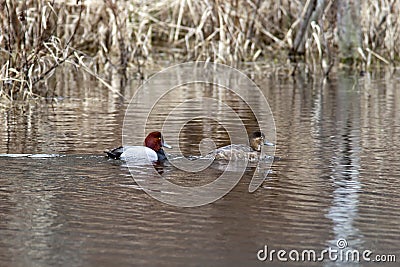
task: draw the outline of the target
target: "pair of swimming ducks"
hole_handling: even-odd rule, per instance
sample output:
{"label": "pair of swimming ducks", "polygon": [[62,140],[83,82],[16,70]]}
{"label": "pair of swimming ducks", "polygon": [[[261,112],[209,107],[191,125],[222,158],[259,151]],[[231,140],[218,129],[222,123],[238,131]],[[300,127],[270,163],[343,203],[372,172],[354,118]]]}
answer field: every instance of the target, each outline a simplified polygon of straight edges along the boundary
{"label": "pair of swimming ducks", "polygon": [[[133,146],[119,147],[105,152],[109,158],[125,160],[134,157],[140,157],[147,156],[149,160],[156,162],[157,161],[164,162],[167,158],[162,147],[173,148],[165,142],[161,133],[157,131],[155,132],[151,132],[145,139],[144,146]],[[272,146],[275,145],[265,140],[265,136],[261,131],[256,131],[249,137],[250,145],[240,144],[233,144],[216,149],[208,154],[214,156],[218,161],[219,159],[226,160],[242,160],[246,158],[250,161],[255,161],[259,159],[262,146],[265,145]]]}

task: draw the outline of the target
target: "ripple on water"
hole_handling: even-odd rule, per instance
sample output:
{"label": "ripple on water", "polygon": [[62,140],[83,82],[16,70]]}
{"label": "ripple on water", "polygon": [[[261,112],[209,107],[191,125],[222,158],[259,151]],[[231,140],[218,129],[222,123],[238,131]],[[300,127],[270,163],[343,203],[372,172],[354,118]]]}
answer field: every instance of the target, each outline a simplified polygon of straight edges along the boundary
{"label": "ripple on water", "polygon": [[[0,153],[9,155],[0,157],[0,266],[52,266],[67,265],[80,266],[107,265],[170,266],[253,266],[261,264],[256,259],[256,252],[266,244],[271,249],[314,249],[318,251],[334,245],[339,238],[345,238],[350,248],[369,249],[376,253],[390,253],[399,255],[400,215],[399,193],[400,163],[396,157],[400,143],[400,91],[394,77],[383,80],[359,80],[355,85],[354,78],[335,72],[329,81],[322,83],[309,81],[296,76],[289,79],[267,78],[258,81],[273,110],[277,128],[276,155],[282,159],[274,162],[267,179],[258,190],[250,194],[248,188],[255,167],[249,167],[238,184],[231,192],[212,204],[196,208],[179,208],[166,205],[153,199],[136,184],[124,162],[106,159],[102,154],[105,149],[120,146],[125,106],[107,90],[91,90],[87,101],[79,98],[64,99],[53,106],[46,104],[29,107],[26,111],[0,111]],[[205,120],[193,120],[182,129],[179,142],[184,155],[199,156],[199,143],[204,138],[212,138],[218,147],[229,144],[228,134],[218,124]],[[167,163],[156,171],[146,166],[134,165],[131,171],[135,178],[144,180],[150,176],[160,174],[171,182],[186,186],[196,186],[209,183],[222,173],[221,164],[215,165],[201,173],[189,174]],[[214,93],[231,103],[241,115],[249,130],[255,127],[254,117],[229,93],[199,90],[194,93],[187,91],[175,94],[172,102],[164,101],[154,112],[149,128],[159,129],[165,112],[180,100],[200,94]],[[181,112],[173,127],[179,130],[186,117],[199,111],[194,109]],[[137,86],[132,84],[132,91],[126,93],[131,96]],[[144,116],[146,112],[138,112],[137,117]],[[306,263],[317,267],[321,263]]]}

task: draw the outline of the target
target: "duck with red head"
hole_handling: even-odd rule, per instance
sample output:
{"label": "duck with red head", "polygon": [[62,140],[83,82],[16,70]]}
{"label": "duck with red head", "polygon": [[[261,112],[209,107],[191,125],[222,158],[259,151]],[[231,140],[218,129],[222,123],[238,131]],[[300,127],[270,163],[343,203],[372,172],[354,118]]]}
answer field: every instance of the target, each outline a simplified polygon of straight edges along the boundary
{"label": "duck with red head", "polygon": [[115,148],[105,152],[109,158],[116,159],[128,160],[143,159],[146,157],[152,161],[165,161],[167,158],[162,147],[173,148],[165,142],[161,133],[157,131],[151,133],[147,135],[144,142],[144,146],[128,146]]}

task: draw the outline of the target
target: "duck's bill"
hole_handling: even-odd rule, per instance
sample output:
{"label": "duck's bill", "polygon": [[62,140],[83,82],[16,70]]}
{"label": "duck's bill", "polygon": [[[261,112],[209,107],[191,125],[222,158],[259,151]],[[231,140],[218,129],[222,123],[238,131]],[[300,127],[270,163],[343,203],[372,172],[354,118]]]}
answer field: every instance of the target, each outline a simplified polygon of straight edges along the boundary
{"label": "duck's bill", "polygon": [[167,148],[172,149],[172,146],[171,146],[164,141],[162,144],[162,146]]}
{"label": "duck's bill", "polygon": [[275,144],[271,142],[267,141],[269,140],[264,140],[264,145],[269,146],[275,146]]}

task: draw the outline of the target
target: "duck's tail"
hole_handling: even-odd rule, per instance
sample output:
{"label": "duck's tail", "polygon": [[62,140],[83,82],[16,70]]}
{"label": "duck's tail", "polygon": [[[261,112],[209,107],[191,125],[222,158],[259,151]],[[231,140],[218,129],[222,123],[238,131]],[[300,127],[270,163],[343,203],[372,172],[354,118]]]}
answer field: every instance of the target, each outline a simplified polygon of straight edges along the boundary
{"label": "duck's tail", "polygon": [[123,152],[123,148],[121,145],[120,147],[112,149],[108,151],[104,151],[107,155],[109,158],[114,159],[120,159],[121,155]]}

